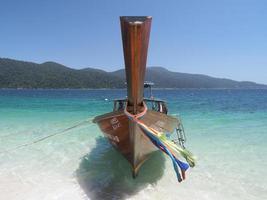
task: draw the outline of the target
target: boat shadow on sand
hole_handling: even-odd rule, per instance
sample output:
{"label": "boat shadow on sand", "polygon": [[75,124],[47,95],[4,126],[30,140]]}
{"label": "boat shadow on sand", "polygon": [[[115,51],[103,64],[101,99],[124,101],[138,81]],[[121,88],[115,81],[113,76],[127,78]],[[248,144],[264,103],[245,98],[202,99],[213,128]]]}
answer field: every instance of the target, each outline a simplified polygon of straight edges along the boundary
{"label": "boat shadow on sand", "polygon": [[81,187],[89,198],[94,200],[103,199],[113,199],[120,200],[125,199],[135,194],[141,190],[149,184],[156,184],[157,182],[162,176],[164,172],[165,164],[165,159],[161,152],[156,152],[151,155],[151,158],[146,161],[140,169],[138,177],[134,180],[132,177],[130,164],[109,144],[105,138],[100,137],[96,139],[96,146],[86,155],[82,159],[79,167],[76,172],[77,179]]}

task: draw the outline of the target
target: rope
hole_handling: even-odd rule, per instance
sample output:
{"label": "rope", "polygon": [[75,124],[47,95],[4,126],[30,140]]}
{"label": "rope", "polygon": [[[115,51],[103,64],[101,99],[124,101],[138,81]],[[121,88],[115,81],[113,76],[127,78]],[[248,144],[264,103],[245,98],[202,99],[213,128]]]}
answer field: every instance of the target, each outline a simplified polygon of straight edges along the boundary
{"label": "rope", "polygon": [[132,119],[132,120],[141,118],[141,117],[145,115],[147,111],[148,110],[146,105],[144,101],[143,103],[144,107],[144,110],[140,113],[134,115],[128,112],[127,109],[128,103],[127,101],[124,109],[124,112],[128,118]]}
{"label": "rope", "polygon": [[40,138],[28,143],[23,144],[7,150],[3,151],[0,152],[0,154],[7,153],[11,152],[12,151],[26,147],[43,141],[50,138],[64,133],[73,129],[81,126],[85,124],[86,123],[88,123],[90,119],[87,119],[73,126],[67,128],[63,130],[47,136],[43,137]]}

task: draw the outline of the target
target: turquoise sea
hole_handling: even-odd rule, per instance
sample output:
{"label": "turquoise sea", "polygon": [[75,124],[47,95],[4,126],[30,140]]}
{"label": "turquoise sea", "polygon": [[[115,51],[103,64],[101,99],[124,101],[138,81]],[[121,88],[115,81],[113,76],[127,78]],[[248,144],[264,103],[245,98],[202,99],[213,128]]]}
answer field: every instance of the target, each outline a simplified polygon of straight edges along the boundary
{"label": "turquoise sea", "polygon": [[[0,90],[0,199],[7,200],[32,200],[115,199],[174,200],[178,199],[189,200],[232,200],[236,199],[245,200],[262,200],[267,199],[267,90],[214,90],[196,89],[184,90],[164,89],[154,91],[154,96],[168,101],[170,115],[178,115],[182,118],[187,136],[186,146],[197,156],[197,165],[187,173],[187,178],[183,183],[178,183],[170,159],[160,152],[155,153],[142,167],[137,179],[132,179],[129,164],[109,144],[103,137],[97,126],[90,121],[94,116],[111,111],[113,106],[112,99],[126,96],[126,90]],[[4,151],[65,129],[87,119],[91,122],[65,133],[26,147],[8,152]]]}

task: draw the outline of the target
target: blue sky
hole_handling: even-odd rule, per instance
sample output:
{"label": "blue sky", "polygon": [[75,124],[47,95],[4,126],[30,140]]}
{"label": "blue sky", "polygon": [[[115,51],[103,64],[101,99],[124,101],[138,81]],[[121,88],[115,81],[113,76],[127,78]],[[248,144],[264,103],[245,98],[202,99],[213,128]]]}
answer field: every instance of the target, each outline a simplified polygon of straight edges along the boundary
{"label": "blue sky", "polygon": [[249,80],[267,84],[267,1],[262,0],[208,0],[178,0],[174,1],[168,0],[137,0],[133,1],[121,0],[48,0],[39,1],[35,0],[16,1],[12,0],[6,1],[0,0],[0,57],[4,57],[41,63],[47,61],[55,61],[73,68],[95,67],[110,71],[124,67],[120,32],[119,15],[148,15],[153,17],[147,66],[163,66],[173,71],[204,74],[238,80]]}

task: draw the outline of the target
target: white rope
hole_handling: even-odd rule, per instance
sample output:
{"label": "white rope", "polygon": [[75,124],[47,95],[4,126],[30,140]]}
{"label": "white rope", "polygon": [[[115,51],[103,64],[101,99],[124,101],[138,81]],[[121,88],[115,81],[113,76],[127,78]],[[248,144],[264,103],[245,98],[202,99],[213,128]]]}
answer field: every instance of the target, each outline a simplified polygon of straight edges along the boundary
{"label": "white rope", "polygon": [[63,130],[47,136],[43,137],[42,137],[31,142],[20,145],[10,149],[5,150],[0,152],[0,154],[7,153],[8,153],[15,150],[29,146],[40,142],[55,136],[58,135],[62,134],[73,129],[81,126],[89,122],[90,121],[92,120],[89,119],[87,119],[73,126],[67,128]]}

